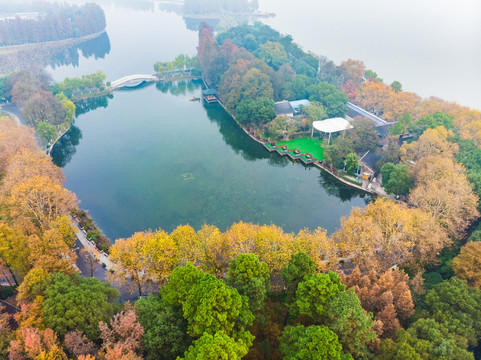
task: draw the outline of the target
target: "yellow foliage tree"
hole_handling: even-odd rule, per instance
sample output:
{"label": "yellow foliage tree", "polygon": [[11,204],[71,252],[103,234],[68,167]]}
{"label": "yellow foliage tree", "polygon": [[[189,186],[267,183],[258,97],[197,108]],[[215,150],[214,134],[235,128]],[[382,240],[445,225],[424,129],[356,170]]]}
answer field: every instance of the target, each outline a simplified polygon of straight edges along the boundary
{"label": "yellow foliage tree", "polygon": [[181,225],[176,228],[170,235],[171,238],[175,243],[177,247],[177,266],[184,266],[188,263],[196,266],[200,266],[200,263],[203,257],[203,250],[199,242],[200,241],[195,231],[191,226],[187,225]]}
{"label": "yellow foliage tree", "polygon": [[404,143],[400,149],[401,160],[405,162],[417,161],[426,156],[437,155],[450,158],[454,158],[454,156],[459,150],[458,144],[448,141],[448,138],[453,137],[454,133],[450,130],[447,130],[442,126],[432,129],[428,129],[420,136],[418,140],[411,143]]}
{"label": "yellow foliage tree", "polygon": [[60,168],[53,164],[51,158],[38,150],[34,151],[27,149],[23,149],[9,159],[2,185],[2,193],[8,192],[12,187],[26,179],[27,179],[39,176],[47,177],[55,183],[59,185],[63,184],[65,179],[62,171]]}
{"label": "yellow foliage tree", "polygon": [[341,228],[332,236],[337,242],[342,255],[360,266],[363,271],[370,270],[385,270],[395,265],[416,268],[435,262],[437,253],[448,244],[449,240],[443,230],[434,220],[431,216],[418,209],[412,209],[402,204],[398,204],[392,201],[380,198],[363,209],[357,208],[353,209],[349,217],[341,219]]}
{"label": "yellow foliage tree", "polygon": [[290,255],[303,252],[309,255],[314,261],[319,272],[326,272],[336,269],[339,261],[338,256],[338,248],[335,242],[327,236],[326,229],[319,228],[313,231],[306,229],[301,230],[294,238],[289,250]]}
{"label": "yellow foliage tree", "polygon": [[481,288],[481,242],[470,242],[463,246],[459,255],[453,259],[452,265],[456,276],[468,282],[468,284]]}
{"label": "yellow foliage tree", "polygon": [[437,156],[428,156],[418,161],[413,168],[414,183],[415,187],[411,191],[409,195],[409,203],[431,214],[441,225],[447,232],[449,236],[459,239],[462,237],[466,229],[479,215],[477,208],[479,198],[474,193],[465,173],[464,167],[455,162],[453,159]]}
{"label": "yellow foliage tree", "polygon": [[14,120],[4,117],[0,117],[0,173],[4,172],[10,158],[15,154],[22,150],[38,151],[38,150],[32,130],[25,126],[17,124]]}
{"label": "yellow foliage tree", "polygon": [[56,183],[49,178],[44,176],[37,176],[25,180],[13,186],[7,200],[7,205],[9,206],[10,214],[13,218],[25,218],[31,220],[42,230],[48,227],[48,224],[61,216],[68,214],[70,210],[76,208],[77,204],[77,200],[74,194],[65,189],[60,185]]}

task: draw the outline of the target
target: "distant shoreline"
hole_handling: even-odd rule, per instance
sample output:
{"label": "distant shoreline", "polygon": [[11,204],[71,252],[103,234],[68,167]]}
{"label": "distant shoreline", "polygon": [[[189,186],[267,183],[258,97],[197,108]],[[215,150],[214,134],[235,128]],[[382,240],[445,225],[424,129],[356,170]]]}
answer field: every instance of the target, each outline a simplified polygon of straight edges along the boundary
{"label": "distant shoreline", "polygon": [[103,31],[92,34],[79,37],[68,38],[66,39],[49,41],[45,42],[31,43],[12,45],[8,45],[0,46],[0,55],[4,55],[3,51],[11,51],[22,50],[26,48],[53,44],[58,45],[66,45],[77,41],[81,42],[98,37],[99,36],[106,32],[105,29]]}

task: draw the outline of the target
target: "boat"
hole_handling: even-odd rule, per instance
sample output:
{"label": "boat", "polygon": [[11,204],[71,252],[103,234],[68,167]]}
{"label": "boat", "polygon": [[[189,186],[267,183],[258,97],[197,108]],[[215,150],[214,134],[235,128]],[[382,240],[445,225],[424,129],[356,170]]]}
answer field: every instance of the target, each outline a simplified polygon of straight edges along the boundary
{"label": "boat", "polygon": [[200,98],[198,97],[194,97],[190,99],[188,100],[190,101],[200,101]]}

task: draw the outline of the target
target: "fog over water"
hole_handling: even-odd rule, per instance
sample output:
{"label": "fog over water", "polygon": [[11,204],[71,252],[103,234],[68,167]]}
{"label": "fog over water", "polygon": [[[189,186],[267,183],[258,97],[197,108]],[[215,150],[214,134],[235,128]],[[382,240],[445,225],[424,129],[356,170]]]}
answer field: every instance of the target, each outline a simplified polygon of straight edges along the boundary
{"label": "fog over water", "polygon": [[414,92],[424,97],[433,95],[465,105],[481,109],[481,2],[477,0],[412,0],[396,1],[374,0],[299,0],[292,2],[273,0],[259,0],[261,10],[276,13],[276,17],[263,21],[282,33],[292,35],[295,41],[305,49],[329,58],[337,64],[349,58],[363,60],[368,69],[373,69],[387,83],[397,80],[401,82],[405,90]]}

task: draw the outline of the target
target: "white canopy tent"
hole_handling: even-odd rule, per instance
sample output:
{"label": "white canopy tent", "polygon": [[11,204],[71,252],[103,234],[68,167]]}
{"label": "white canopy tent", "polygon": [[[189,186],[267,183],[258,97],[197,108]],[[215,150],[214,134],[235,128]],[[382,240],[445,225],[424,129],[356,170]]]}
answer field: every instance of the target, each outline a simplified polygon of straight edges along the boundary
{"label": "white canopy tent", "polygon": [[354,128],[349,122],[343,118],[332,118],[324,120],[318,121],[314,121],[312,128],[311,137],[312,137],[314,129],[325,133],[329,133],[328,145],[330,144],[331,134],[337,132],[338,132]]}

